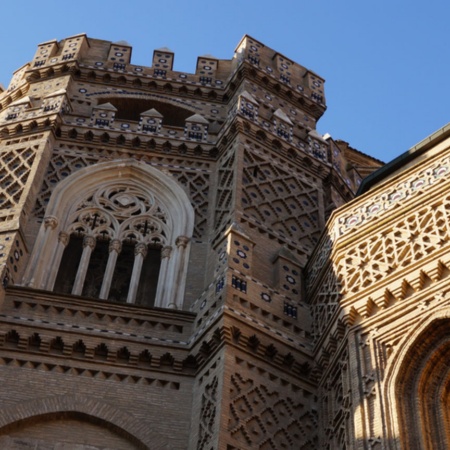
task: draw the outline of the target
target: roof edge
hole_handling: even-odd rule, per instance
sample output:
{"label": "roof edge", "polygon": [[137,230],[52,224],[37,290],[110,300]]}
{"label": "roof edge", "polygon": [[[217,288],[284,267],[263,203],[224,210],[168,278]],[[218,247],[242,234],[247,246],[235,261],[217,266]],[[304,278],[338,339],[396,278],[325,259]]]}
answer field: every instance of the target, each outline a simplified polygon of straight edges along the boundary
{"label": "roof edge", "polygon": [[432,147],[443,141],[450,136],[450,123],[449,123],[427,137],[411,148],[365,178],[362,182],[355,196],[359,196],[368,191],[372,186],[402,167],[404,165],[408,163],[424,153]]}

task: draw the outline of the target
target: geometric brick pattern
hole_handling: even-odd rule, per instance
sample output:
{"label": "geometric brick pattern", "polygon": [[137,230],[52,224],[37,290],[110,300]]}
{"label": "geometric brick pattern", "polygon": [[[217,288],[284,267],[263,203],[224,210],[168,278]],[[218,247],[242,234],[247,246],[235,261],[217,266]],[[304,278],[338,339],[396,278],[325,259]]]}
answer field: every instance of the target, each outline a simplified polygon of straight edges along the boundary
{"label": "geometric brick pattern", "polygon": [[91,378],[99,380],[107,380],[110,382],[118,382],[132,385],[136,384],[160,388],[164,388],[172,390],[179,390],[179,383],[175,382],[169,382],[164,379],[159,379],[121,372],[108,370],[104,371],[98,369],[78,367],[73,367],[67,364],[57,364],[54,362],[44,362],[30,358],[13,358],[4,356],[0,358],[0,366],[4,366],[28,369],[35,369],[42,372],[51,372],[59,374],[64,374],[74,376],[79,376]]}
{"label": "geometric brick pattern", "polygon": [[327,327],[333,315],[339,306],[339,301],[342,297],[341,286],[333,269],[329,268],[322,278],[319,290],[314,297],[314,301],[311,305],[311,312],[313,319],[313,328],[312,335],[315,341],[319,338]]}
{"label": "geometric brick pattern", "polygon": [[390,228],[380,230],[378,234],[370,236],[363,241],[348,247],[340,259],[336,267],[336,272],[339,276],[342,287],[342,293],[354,293],[375,283],[386,280],[397,271],[405,267],[431,255],[435,251],[441,249],[450,239],[450,196],[449,195],[424,207],[395,222]]}
{"label": "geometric brick pattern", "polygon": [[406,176],[402,176],[400,180],[395,184],[388,187],[370,198],[368,201],[351,208],[347,207],[344,214],[340,214],[338,223],[340,228],[336,236],[340,236],[356,230],[355,225],[359,226],[366,222],[380,219],[385,213],[394,211],[405,204],[409,200],[425,194],[430,186],[439,184],[445,182],[450,175],[450,157],[445,155],[421,167],[415,171],[408,172]]}
{"label": "geometric brick pattern", "polygon": [[[172,369],[175,364],[173,356],[167,351],[157,356],[150,354],[147,348],[143,346],[135,353],[128,350],[127,346],[120,344],[112,349],[110,343],[90,339],[91,346],[84,344],[83,339],[69,336],[65,337],[60,333],[48,333],[42,337],[36,332],[26,334],[17,328],[0,332],[0,348],[4,348],[3,356],[0,360],[0,364],[21,366],[47,371],[53,371],[104,379],[137,383],[154,384],[160,387],[167,387],[173,389],[179,389],[179,383],[170,382],[137,375],[130,375],[126,373],[109,369],[101,370],[98,364],[107,366],[112,363],[121,366],[134,367],[139,370],[147,371],[151,368]],[[27,356],[22,353],[20,358],[15,352],[17,350],[29,352]],[[46,359],[45,355],[50,355],[54,361],[50,362]],[[180,369],[183,365],[182,360],[175,363]],[[89,362],[95,362],[96,368],[89,367]],[[73,360],[70,364],[69,359]]]}
{"label": "geometric brick pattern", "polygon": [[401,176],[399,181],[382,189],[363,202],[359,202],[354,206],[346,206],[340,214],[333,219],[329,225],[327,235],[318,246],[314,260],[310,261],[309,270],[307,277],[307,286],[314,284],[314,279],[320,272],[328,258],[334,241],[344,235],[358,232],[361,226],[382,220],[386,213],[394,214],[416,198],[425,196],[429,188],[445,183],[450,175],[450,157],[447,155],[433,160],[428,164],[421,165],[417,170],[408,171],[406,175]]}
{"label": "geometric brick pattern", "polygon": [[229,222],[229,217],[232,207],[233,196],[235,185],[235,170],[234,166],[235,160],[235,152],[230,152],[221,159],[218,172],[217,191],[216,197],[215,216],[214,228],[216,232],[223,229]]}
{"label": "geometric brick pattern", "polygon": [[312,437],[317,426],[317,419],[313,413],[301,403],[289,397],[285,397],[275,390],[269,390],[266,386],[235,373],[231,377],[230,410],[228,430],[233,440],[240,443],[239,447],[231,448],[252,448],[264,450],[273,450],[294,448],[299,449],[313,449],[317,447]]}
{"label": "geometric brick pattern", "polygon": [[45,209],[52,193],[54,187],[61,181],[79,169],[92,165],[98,162],[99,158],[86,152],[80,151],[72,155],[71,154],[67,155],[55,151],[48,165],[46,175],[43,181],[42,186],[37,201],[35,209],[35,214],[39,217],[43,217]]}
{"label": "geometric brick pattern", "polygon": [[199,429],[199,435],[197,445],[197,450],[205,450],[210,445],[213,437],[217,412],[218,392],[218,378],[214,377],[210,383],[206,385],[202,396]]}
{"label": "geometric brick pattern", "polygon": [[348,370],[348,355],[345,351],[339,358],[339,363],[327,377],[320,391],[320,402],[322,414],[322,425],[324,429],[320,439],[322,442],[321,448],[327,450],[344,449],[351,448],[350,446],[352,433],[350,427],[352,422],[351,413],[351,393]]}
{"label": "geometric brick pattern", "polygon": [[17,206],[27,182],[34,159],[39,145],[12,148],[7,151],[2,152],[1,156],[2,160],[2,166],[0,170],[0,206],[2,210],[0,214],[0,222],[7,220],[12,210]]}
{"label": "geometric brick pattern", "polygon": [[181,169],[171,169],[170,172],[184,188],[190,200],[195,212],[194,230],[193,237],[200,238],[204,236],[208,229],[207,215],[208,209],[208,204],[210,189],[210,174],[205,171],[189,170],[186,168]]}
{"label": "geometric brick pattern", "polygon": [[282,236],[294,242],[304,252],[310,253],[316,243],[320,233],[320,214],[319,191],[315,184],[300,174],[288,170],[257,154],[246,149],[244,153],[244,164],[242,182],[243,186],[241,203],[244,214],[264,229]]}
{"label": "geometric brick pattern", "polygon": [[[189,170],[189,162],[174,161],[169,159],[165,164],[151,164],[157,167],[161,166],[169,170],[170,174],[175,177],[182,186],[188,195],[195,210],[194,238],[203,236],[207,227],[207,217],[210,175],[206,170],[201,170],[195,169]],[[36,205],[35,214],[39,217],[43,217],[44,211],[52,193],[54,187],[61,181],[79,169],[96,164],[100,159],[105,160],[105,158],[85,151],[65,152],[55,150],[52,158],[49,163],[48,167]]]}

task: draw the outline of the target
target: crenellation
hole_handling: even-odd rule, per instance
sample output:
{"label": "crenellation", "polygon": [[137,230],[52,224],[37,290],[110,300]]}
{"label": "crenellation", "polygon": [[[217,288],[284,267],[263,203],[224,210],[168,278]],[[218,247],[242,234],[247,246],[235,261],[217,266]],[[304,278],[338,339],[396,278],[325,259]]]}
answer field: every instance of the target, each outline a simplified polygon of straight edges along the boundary
{"label": "crenellation", "polygon": [[57,40],[53,40],[42,43],[38,47],[36,53],[31,63],[33,68],[41,67],[47,64],[50,60],[53,57],[60,51],[60,47]]}
{"label": "crenellation", "polygon": [[11,93],[18,89],[20,90],[20,88],[25,87],[27,83],[26,74],[30,64],[25,64],[25,65],[21,67],[21,68],[14,72],[13,76],[8,86],[7,90],[2,90],[4,91],[0,92],[0,97],[2,97],[7,93]]}
{"label": "crenellation", "polygon": [[[77,35],[72,36],[62,41],[60,45],[61,51],[61,60],[64,61],[72,59],[76,59],[77,57],[82,56],[87,53],[90,46],[89,40],[86,34],[82,33]],[[49,60],[53,63],[54,61]]]}
{"label": "crenellation", "polygon": [[115,71],[126,71],[127,65],[131,63],[131,58],[132,48],[126,41],[120,41],[115,43],[110,44],[110,47],[107,58],[107,63],[106,67],[111,68]]}

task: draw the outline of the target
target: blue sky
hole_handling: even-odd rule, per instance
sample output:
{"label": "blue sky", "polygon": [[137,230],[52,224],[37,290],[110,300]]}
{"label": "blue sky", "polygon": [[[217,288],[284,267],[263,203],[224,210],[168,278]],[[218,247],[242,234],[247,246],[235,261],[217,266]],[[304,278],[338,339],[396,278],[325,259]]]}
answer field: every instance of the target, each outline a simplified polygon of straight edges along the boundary
{"label": "blue sky", "polygon": [[60,39],[83,32],[92,37],[112,41],[125,40],[133,46],[132,63],[150,66],[153,49],[166,46],[175,51],[175,70],[194,72],[197,55],[209,54],[229,60],[242,36],[248,34],[265,44],[324,77],[328,109],[318,125],[318,132],[331,134],[335,139],[343,139],[359,150],[388,162],[449,122],[450,88],[449,28],[450,6],[449,0],[377,0],[286,0],[282,1],[230,0],[220,2],[196,0],[149,1],[133,0],[124,1],[80,0],[72,2],[44,0],[17,0],[1,6],[2,25],[0,32],[2,45],[0,73],[0,82],[6,86],[15,70],[32,58],[38,43],[52,39]]}

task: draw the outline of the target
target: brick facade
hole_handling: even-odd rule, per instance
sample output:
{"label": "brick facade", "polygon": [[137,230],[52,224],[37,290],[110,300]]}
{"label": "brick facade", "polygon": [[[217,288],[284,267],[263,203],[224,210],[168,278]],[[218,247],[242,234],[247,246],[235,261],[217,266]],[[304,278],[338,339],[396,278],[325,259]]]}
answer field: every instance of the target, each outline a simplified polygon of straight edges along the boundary
{"label": "brick facade", "polygon": [[195,74],[173,71],[174,53],[167,48],[155,50],[150,68],[131,64],[131,46],[125,42],[112,43],[81,35],[40,44],[33,60],[17,71],[0,98],[0,250],[2,288],[0,292],[0,372],[1,382],[0,447],[10,449],[170,449],[174,450],[446,448],[449,439],[447,350],[448,341],[448,176],[450,172],[448,132],[445,128],[401,158],[374,172],[383,164],[336,139],[320,136],[315,127],[326,108],[323,78],[246,35],[229,61],[199,56]]}

